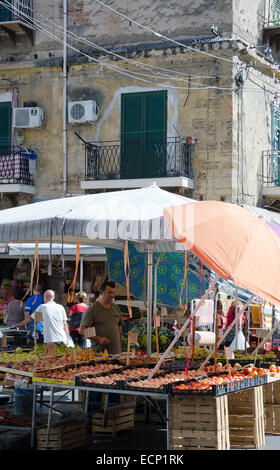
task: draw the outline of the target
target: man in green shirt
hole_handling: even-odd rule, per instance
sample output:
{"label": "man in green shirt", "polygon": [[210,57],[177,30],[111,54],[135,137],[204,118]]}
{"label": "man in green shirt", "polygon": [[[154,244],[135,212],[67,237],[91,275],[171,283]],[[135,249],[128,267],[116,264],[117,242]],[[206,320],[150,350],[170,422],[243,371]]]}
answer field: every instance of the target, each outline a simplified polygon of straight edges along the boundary
{"label": "man in green shirt", "polygon": [[84,336],[86,336],[85,330],[90,327],[94,327],[96,332],[96,336],[90,337],[93,349],[96,351],[106,350],[112,354],[117,354],[121,352],[122,325],[121,312],[118,306],[114,302],[115,282],[108,279],[103,282],[100,288],[100,295],[95,303],[88,308],[84,313],[81,321],[79,333]]}

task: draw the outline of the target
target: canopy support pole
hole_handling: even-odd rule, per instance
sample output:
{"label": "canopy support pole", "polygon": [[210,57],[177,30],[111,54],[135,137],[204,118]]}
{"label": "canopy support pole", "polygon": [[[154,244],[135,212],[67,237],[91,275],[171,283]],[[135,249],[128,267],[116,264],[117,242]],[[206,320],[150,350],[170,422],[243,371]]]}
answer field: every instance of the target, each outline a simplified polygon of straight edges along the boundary
{"label": "canopy support pole", "polygon": [[80,260],[80,289],[78,290],[82,291],[83,289],[83,258],[81,255]]}
{"label": "canopy support pole", "polygon": [[[235,350],[238,350],[239,348],[239,337],[238,333],[239,329],[239,322],[236,322],[235,329]],[[236,287],[235,290],[235,317],[236,317],[238,310],[238,287]]]}
{"label": "canopy support pole", "polygon": [[153,271],[153,247],[152,243],[148,243],[147,269],[147,357],[151,358],[152,350],[152,306],[153,302],[152,293]]}
{"label": "canopy support pole", "polygon": [[154,299],[153,316],[155,317],[157,314],[157,281],[158,267],[163,258],[163,255],[156,260],[154,271]]}
{"label": "canopy support pole", "polygon": [[177,334],[174,338],[165,352],[148,377],[148,379],[152,378],[153,376],[156,372],[165,359],[168,354],[172,349],[188,325],[207,297],[217,282],[220,276],[218,275],[217,275],[210,285],[197,305],[197,306],[191,314],[186,320],[185,322]]}

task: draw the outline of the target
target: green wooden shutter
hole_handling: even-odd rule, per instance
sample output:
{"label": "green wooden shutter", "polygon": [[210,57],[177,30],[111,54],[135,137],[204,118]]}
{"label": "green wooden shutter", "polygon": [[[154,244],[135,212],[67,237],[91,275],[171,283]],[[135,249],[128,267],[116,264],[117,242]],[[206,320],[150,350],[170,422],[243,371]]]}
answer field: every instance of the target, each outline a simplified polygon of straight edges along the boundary
{"label": "green wooden shutter", "polygon": [[145,171],[146,177],[164,177],[166,174],[166,148],[167,126],[167,91],[162,92],[152,92],[146,95],[146,131],[145,135],[146,139],[145,146]]}
{"label": "green wooden shutter", "polygon": [[122,95],[121,112],[121,178],[144,178],[165,176],[166,172],[166,156],[167,112],[167,91],[160,91],[158,92],[134,93]]}
{"label": "green wooden shutter", "polygon": [[142,94],[134,94],[122,95],[121,112],[121,178],[139,178],[142,176],[143,168],[143,161],[144,145],[142,131],[144,125],[143,122],[144,114],[143,110],[144,102]]}
{"label": "green wooden shutter", "polygon": [[0,102],[0,155],[7,155],[11,153],[11,140],[12,120],[12,109],[11,102]]}

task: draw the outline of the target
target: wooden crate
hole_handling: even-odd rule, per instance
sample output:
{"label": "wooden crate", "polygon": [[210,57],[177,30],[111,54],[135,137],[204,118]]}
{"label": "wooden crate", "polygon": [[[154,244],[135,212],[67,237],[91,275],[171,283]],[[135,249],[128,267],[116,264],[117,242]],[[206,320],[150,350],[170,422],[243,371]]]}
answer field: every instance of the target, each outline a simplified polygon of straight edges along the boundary
{"label": "wooden crate", "polygon": [[179,396],[169,399],[169,404],[168,408],[169,414],[169,449],[181,451],[184,450],[229,450],[230,446],[228,423],[228,408],[227,395],[219,397],[205,396]]}
{"label": "wooden crate", "polygon": [[244,448],[262,448],[265,444],[265,432],[264,415],[263,392],[263,387],[261,386],[234,393],[228,395],[229,423],[230,442],[231,447]]}
{"label": "wooden crate", "polygon": [[46,445],[47,427],[42,428],[37,430],[37,450],[70,450],[82,447],[86,444],[86,440],[87,428],[86,422],[77,422],[73,421],[73,422],[65,424],[54,426],[51,427],[47,444]]}
{"label": "wooden crate", "polygon": [[93,414],[92,419],[92,434],[96,436],[101,435],[105,436],[106,435],[115,436],[118,431],[125,430],[134,430],[134,408],[130,402],[125,404],[119,405],[108,408],[107,413],[106,419],[105,426],[103,426],[104,415],[104,411]]}
{"label": "wooden crate", "polygon": [[264,385],[264,398],[265,420],[265,433],[269,434],[280,435],[280,382],[276,381],[278,382],[274,382]]}

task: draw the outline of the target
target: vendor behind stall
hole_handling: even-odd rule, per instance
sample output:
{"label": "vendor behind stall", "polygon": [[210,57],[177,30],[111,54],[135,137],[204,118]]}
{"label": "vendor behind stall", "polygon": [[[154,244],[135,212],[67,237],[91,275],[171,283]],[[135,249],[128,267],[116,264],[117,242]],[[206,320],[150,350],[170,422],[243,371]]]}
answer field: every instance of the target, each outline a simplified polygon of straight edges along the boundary
{"label": "vendor behind stall", "polygon": [[90,338],[92,343],[92,347],[96,352],[107,349],[110,354],[117,354],[121,352],[122,325],[121,312],[117,304],[114,303],[115,282],[107,278],[100,287],[100,294],[96,302],[89,307],[83,314],[80,326],[80,334],[84,336],[86,334],[85,330],[90,327],[94,327],[96,331],[96,336]]}

